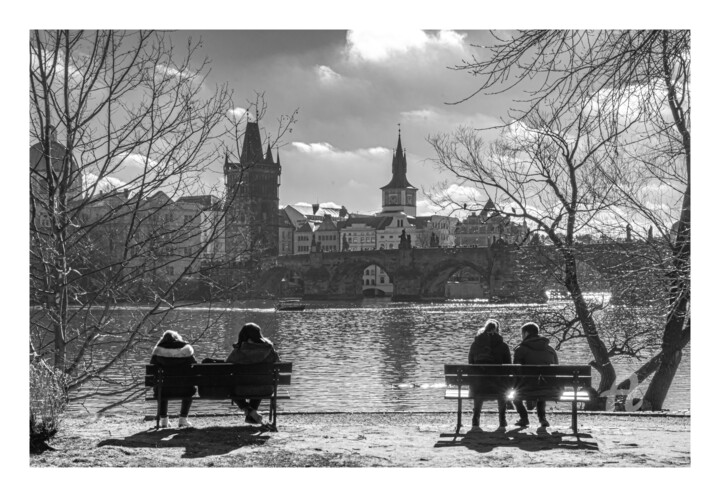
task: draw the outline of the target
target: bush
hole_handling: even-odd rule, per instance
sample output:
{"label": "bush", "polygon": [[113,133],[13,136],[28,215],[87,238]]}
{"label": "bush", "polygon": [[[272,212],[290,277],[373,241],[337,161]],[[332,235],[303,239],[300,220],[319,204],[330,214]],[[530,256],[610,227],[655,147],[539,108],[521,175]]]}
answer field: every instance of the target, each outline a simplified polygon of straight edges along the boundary
{"label": "bush", "polygon": [[30,363],[30,453],[38,453],[48,449],[47,443],[58,431],[60,424],[60,418],[67,403],[67,398],[64,378],[62,373],[51,368],[41,360]]}

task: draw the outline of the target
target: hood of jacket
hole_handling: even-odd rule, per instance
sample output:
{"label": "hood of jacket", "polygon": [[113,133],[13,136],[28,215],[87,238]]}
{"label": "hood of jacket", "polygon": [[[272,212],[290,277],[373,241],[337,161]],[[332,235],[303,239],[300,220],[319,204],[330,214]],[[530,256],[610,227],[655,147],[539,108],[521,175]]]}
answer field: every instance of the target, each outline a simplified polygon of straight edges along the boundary
{"label": "hood of jacket", "polygon": [[520,345],[521,346],[530,348],[531,350],[540,351],[545,351],[549,345],[549,339],[545,337],[533,336],[534,337],[529,337],[522,341]]}
{"label": "hood of jacket", "polygon": [[494,348],[503,343],[504,343],[502,336],[496,333],[483,332],[476,336],[474,340],[477,345],[485,346],[489,346],[492,348]]}
{"label": "hood of jacket", "polygon": [[274,349],[272,344],[269,340],[265,339],[260,343],[248,341],[233,345],[233,350],[228,358],[228,362],[252,364],[255,363],[265,362],[267,358],[273,354]]}
{"label": "hood of jacket", "polygon": [[174,341],[172,342],[160,343],[155,346],[152,352],[152,355],[160,357],[171,358],[179,358],[192,357],[194,354],[194,349],[190,344],[179,341]]}

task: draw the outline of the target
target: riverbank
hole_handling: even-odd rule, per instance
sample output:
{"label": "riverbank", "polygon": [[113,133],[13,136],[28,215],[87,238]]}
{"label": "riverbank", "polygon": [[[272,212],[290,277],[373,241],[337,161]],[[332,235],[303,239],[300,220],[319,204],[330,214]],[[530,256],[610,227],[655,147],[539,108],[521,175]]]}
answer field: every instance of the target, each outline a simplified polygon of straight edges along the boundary
{"label": "riverbank", "polygon": [[[579,413],[579,436],[571,434],[569,413],[550,413],[551,428],[542,429],[531,415],[531,426],[521,430],[513,426],[516,416],[511,413],[507,430],[498,430],[496,413],[482,413],[480,430],[462,429],[459,436],[454,435],[455,412],[436,413],[335,413],[329,414],[279,413],[278,432],[263,432],[255,426],[245,424],[240,416],[190,416],[193,428],[177,429],[177,419],[172,419],[170,428],[155,431],[155,421],[146,421],[141,415],[111,414],[100,417],[76,416],[63,420],[60,433],[49,443],[55,450],[30,456],[30,467],[413,467],[517,467],[686,467],[690,465],[690,416],[640,413]],[[469,425],[470,417],[468,412],[462,420]]]}

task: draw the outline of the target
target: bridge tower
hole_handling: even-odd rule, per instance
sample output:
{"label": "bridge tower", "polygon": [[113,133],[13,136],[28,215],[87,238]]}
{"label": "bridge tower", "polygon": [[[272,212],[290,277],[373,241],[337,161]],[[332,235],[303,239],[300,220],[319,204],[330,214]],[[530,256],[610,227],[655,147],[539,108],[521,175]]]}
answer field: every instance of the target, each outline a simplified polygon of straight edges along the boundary
{"label": "bridge tower", "polygon": [[230,162],[226,154],[224,172],[227,200],[226,206],[227,212],[225,223],[226,251],[229,257],[235,260],[248,258],[257,255],[273,256],[278,254],[279,238],[279,192],[281,169],[279,154],[276,163],[273,159],[269,143],[266,151],[263,155],[262,144],[258,123],[248,121],[246,129],[239,163]]}
{"label": "bridge tower", "polygon": [[388,184],[381,188],[382,193],[382,212],[378,215],[383,216],[392,215],[396,213],[403,212],[408,216],[415,217],[416,213],[417,188],[411,185],[406,178],[407,170],[407,157],[405,152],[402,147],[401,140],[400,131],[399,129],[397,147],[393,157],[392,166],[392,179]]}

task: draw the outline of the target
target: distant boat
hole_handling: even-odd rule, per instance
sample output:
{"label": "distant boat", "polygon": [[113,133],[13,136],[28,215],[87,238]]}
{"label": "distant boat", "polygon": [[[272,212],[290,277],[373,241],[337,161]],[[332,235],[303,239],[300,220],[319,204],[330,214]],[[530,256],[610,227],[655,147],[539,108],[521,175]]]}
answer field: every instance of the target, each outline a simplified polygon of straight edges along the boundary
{"label": "distant boat", "polygon": [[306,306],[302,303],[301,299],[295,298],[287,298],[285,299],[281,299],[277,302],[275,307],[276,311],[300,311],[304,310]]}

